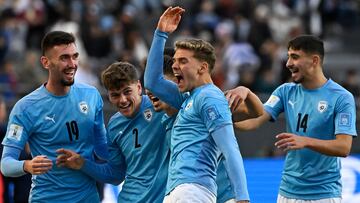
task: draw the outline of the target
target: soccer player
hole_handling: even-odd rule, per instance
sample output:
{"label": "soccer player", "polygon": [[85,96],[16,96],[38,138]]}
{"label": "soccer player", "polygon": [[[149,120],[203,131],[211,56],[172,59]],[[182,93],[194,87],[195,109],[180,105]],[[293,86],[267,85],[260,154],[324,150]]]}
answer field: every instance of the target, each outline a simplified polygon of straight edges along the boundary
{"label": "soccer player", "polygon": [[[161,122],[164,112],[156,112],[148,96],[142,94],[142,88],[137,70],[132,64],[125,62],[117,62],[112,64],[102,72],[102,82],[108,93],[109,101],[119,110],[110,119],[107,132],[110,158],[107,163],[96,163],[69,150],[65,149],[58,150],[59,156],[57,161],[59,165],[63,165],[75,169],[79,169],[91,177],[99,181],[117,184],[124,180],[122,188],[118,196],[118,202],[152,202],[157,203],[162,202],[165,195],[165,190],[167,178],[169,157],[169,147],[167,144],[165,128]],[[120,182],[114,181],[114,179],[120,180]]]}
{"label": "soccer player", "polygon": [[335,82],[325,77],[323,72],[324,48],[323,42],[319,38],[309,35],[301,35],[289,41],[288,46],[288,59],[286,65],[290,72],[293,82],[283,84],[276,89],[264,105],[265,113],[260,117],[236,123],[236,127],[243,130],[249,130],[254,129],[269,120],[275,121],[279,114],[284,112],[287,124],[287,131],[276,136],[278,140],[275,144],[278,148],[284,149],[287,153],[278,196],[278,203],[302,202],[327,203],[341,203],[341,193],[342,189],[340,172],[341,166],[339,157],[346,157],[350,152],[353,136],[356,136],[356,121],[355,104],[353,95]]}
{"label": "soccer player", "polygon": [[[30,193],[29,202],[81,202],[96,203],[100,201],[96,187],[95,180],[83,173],[66,168],[56,167],[54,163],[57,155],[55,151],[61,147],[72,149],[88,159],[94,160],[94,151],[98,158],[107,159],[106,144],[106,131],[103,120],[103,101],[96,88],[82,84],[74,83],[74,77],[77,71],[79,54],[75,42],[74,35],[60,31],[54,31],[46,34],[42,41],[42,55],[40,59],[43,66],[49,73],[47,82],[17,102],[10,113],[6,136],[3,140],[4,149],[1,162],[1,171],[5,176],[18,177],[28,173],[32,174],[32,188]],[[32,160],[19,161],[19,155],[28,141],[31,150]]]}
{"label": "soccer player", "polygon": [[220,152],[224,154],[226,168],[238,202],[249,202],[249,197],[247,189],[245,173],[241,156],[234,134],[229,106],[224,94],[217,87],[213,85],[210,74],[215,62],[214,48],[208,43],[201,40],[191,39],[177,42],[174,58],[173,71],[177,79],[177,85],[163,78],[162,69],[162,60],[164,47],[168,34],[172,32],[177,28],[184,10],[179,7],[169,7],[160,18],[151,47],[145,71],[145,86],[155,95],[165,102],[180,110],[173,127],[171,135],[171,151],[166,195],[164,202],[188,201],[193,202],[216,202],[216,182],[217,158]]}

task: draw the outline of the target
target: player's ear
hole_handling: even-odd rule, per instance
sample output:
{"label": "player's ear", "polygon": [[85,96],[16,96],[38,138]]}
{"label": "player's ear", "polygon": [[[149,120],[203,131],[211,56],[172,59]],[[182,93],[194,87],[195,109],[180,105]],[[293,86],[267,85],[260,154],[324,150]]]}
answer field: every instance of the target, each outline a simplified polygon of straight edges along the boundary
{"label": "player's ear", "polygon": [[141,97],[142,93],[142,86],[140,81],[138,79],[137,83],[138,93]]}
{"label": "player's ear", "polygon": [[320,56],[315,54],[314,56],[313,54],[312,61],[314,66],[316,66],[320,64],[321,63],[321,59]]}
{"label": "player's ear", "polygon": [[49,59],[45,56],[41,56],[40,61],[42,65],[45,69],[49,69],[49,65],[50,63]]}
{"label": "player's ear", "polygon": [[204,62],[201,63],[200,68],[198,71],[199,74],[203,74],[207,72],[209,72],[209,64],[208,63],[204,61]]}

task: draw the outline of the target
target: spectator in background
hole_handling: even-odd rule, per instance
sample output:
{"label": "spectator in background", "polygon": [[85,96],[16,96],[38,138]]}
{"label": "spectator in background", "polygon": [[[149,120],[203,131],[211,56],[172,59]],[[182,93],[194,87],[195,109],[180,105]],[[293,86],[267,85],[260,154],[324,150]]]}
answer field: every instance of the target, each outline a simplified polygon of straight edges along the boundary
{"label": "spectator in background", "polygon": [[359,98],[360,96],[360,82],[358,72],[356,69],[350,69],[346,71],[345,78],[342,83],[342,86],[354,95],[354,97]]}
{"label": "spectator in background", "polygon": [[0,85],[1,83],[0,92],[2,96],[3,96],[6,101],[10,101],[14,99],[15,99],[17,92],[17,76],[14,70],[14,65],[13,61],[9,60],[6,59],[2,65],[0,65]]}
{"label": "spectator in background", "polygon": [[8,18],[10,18],[11,13],[8,12],[11,10],[5,10],[0,13],[0,68],[4,62],[5,58],[6,55],[9,49],[10,38],[10,34],[6,28],[6,23]]}

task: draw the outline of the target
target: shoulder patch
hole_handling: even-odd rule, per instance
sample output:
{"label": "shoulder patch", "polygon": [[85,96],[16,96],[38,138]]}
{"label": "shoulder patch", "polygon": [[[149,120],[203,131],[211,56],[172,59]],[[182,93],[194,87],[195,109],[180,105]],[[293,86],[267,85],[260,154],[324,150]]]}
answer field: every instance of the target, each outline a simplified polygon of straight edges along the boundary
{"label": "shoulder patch", "polygon": [[9,128],[9,132],[8,130],[6,137],[14,140],[20,141],[21,139],[22,134],[23,130],[23,127],[19,125],[13,124],[11,124]]}
{"label": "shoulder patch", "polygon": [[206,114],[207,120],[212,121],[216,120],[216,119],[220,118],[220,115],[215,106],[212,106],[207,109],[206,110]]}
{"label": "shoulder patch", "polygon": [[271,106],[269,107],[274,107],[280,100],[281,99],[277,96],[273,95],[272,94],[264,105]]}
{"label": "shoulder patch", "polygon": [[349,113],[340,113],[339,118],[340,116],[339,122],[339,126],[341,126],[350,127],[351,125],[351,114]]}

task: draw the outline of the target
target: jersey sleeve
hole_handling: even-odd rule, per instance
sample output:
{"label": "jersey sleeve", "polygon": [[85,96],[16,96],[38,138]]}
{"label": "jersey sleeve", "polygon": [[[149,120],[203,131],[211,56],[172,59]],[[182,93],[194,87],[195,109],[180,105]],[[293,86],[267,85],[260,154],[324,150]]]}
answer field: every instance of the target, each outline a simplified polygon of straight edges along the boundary
{"label": "jersey sleeve", "polygon": [[18,177],[26,174],[23,169],[24,161],[25,160],[19,160],[20,152],[21,154],[21,149],[16,148],[8,146],[5,146],[3,149],[2,157],[1,162],[1,171],[4,176],[11,177]]}
{"label": "jersey sleeve", "polygon": [[107,147],[106,129],[105,127],[103,115],[103,101],[99,93],[97,91],[97,95],[98,99],[95,117],[94,126],[94,132],[95,140],[94,138],[95,143],[94,147],[94,151],[97,157],[101,159],[105,160],[109,158]]}
{"label": "jersey sleeve", "polygon": [[175,108],[180,110],[181,105],[184,101],[183,96],[175,83],[164,78],[163,69],[163,55],[165,43],[168,36],[167,32],[162,32],[156,29],[154,36],[147,60],[144,76],[144,86],[163,101],[169,104]]}
{"label": "jersey sleeve", "polygon": [[232,126],[228,125],[220,128],[216,130],[212,133],[212,137],[222,153],[225,158],[224,164],[231,183],[231,185],[234,191],[236,200],[238,201],[243,200],[248,200],[250,199],[247,187],[247,183],[243,161],[235,136],[234,131]]}
{"label": "jersey sleeve", "polygon": [[218,95],[213,92],[207,92],[207,93],[199,95],[197,102],[195,102],[195,105],[197,105],[196,109],[200,109],[199,113],[202,119],[210,133],[211,133],[219,128],[224,126],[227,125],[232,125],[232,120],[231,113],[229,108],[228,103],[224,96],[225,95],[220,94]]}
{"label": "jersey sleeve", "polygon": [[83,172],[95,179],[101,182],[103,182],[110,183],[115,185],[119,184],[124,180],[126,172],[126,166],[125,159],[120,149],[108,139],[109,158],[107,162],[103,163],[97,163],[91,160],[86,160],[84,165],[81,169]]}
{"label": "jersey sleeve", "polygon": [[282,113],[284,110],[284,105],[282,92],[284,91],[284,87],[283,85],[279,87],[271,94],[271,95],[267,101],[264,105],[264,110],[271,116],[271,120],[274,121],[276,120],[280,113]]}
{"label": "jersey sleeve", "polygon": [[350,135],[357,136],[356,127],[356,110],[354,98],[350,93],[348,94],[344,94],[343,96],[339,97],[339,99],[336,104],[335,111],[335,135],[338,134],[345,134]]}
{"label": "jersey sleeve", "polygon": [[23,150],[26,143],[30,135],[31,130],[32,122],[28,115],[26,111],[21,110],[21,108],[17,105],[15,105],[9,116],[9,120],[6,134],[2,142],[3,145],[17,148],[21,150]]}

